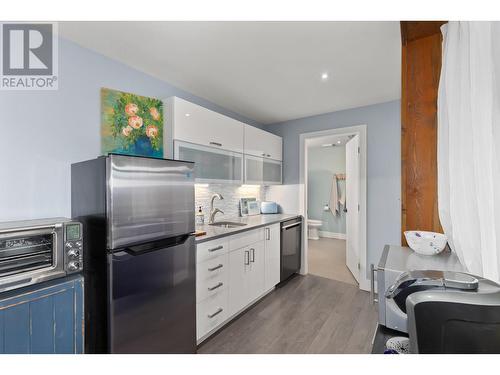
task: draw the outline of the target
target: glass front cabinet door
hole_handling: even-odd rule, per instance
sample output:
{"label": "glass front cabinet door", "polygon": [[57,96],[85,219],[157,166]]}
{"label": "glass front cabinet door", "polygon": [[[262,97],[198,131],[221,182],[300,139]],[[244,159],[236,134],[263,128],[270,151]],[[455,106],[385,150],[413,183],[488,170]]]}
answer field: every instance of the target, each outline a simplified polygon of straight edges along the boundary
{"label": "glass front cabinet door", "polygon": [[245,155],[245,184],[275,185],[282,183],[282,162],[271,159],[258,157],[249,155]]}
{"label": "glass front cabinet door", "polygon": [[226,183],[243,184],[243,155],[239,153],[211,147],[204,146],[176,140],[174,143],[174,159],[195,162],[195,178],[197,183]]}

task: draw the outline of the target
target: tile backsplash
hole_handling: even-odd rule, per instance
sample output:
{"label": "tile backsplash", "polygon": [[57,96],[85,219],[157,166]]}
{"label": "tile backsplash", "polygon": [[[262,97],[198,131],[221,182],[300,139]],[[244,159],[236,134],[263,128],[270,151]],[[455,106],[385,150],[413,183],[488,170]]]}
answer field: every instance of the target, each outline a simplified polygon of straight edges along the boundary
{"label": "tile backsplash", "polygon": [[239,207],[239,199],[246,197],[254,197],[259,201],[265,200],[265,193],[266,189],[264,186],[254,185],[242,185],[242,186],[226,184],[195,184],[195,194],[196,212],[201,205],[202,209],[205,214],[205,221],[207,224],[210,211],[210,201],[213,194],[218,193],[222,195],[224,199],[220,200],[216,199],[214,202],[214,206],[224,211],[224,215],[216,214],[219,221],[222,217],[227,218],[236,217],[240,216]]}

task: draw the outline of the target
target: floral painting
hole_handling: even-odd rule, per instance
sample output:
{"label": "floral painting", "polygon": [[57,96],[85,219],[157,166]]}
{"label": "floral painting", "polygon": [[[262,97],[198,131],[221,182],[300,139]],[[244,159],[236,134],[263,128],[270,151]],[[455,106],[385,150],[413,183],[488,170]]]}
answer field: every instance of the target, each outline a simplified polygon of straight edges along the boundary
{"label": "floral painting", "polygon": [[101,88],[101,148],[102,154],[114,153],[163,158],[163,104],[160,100],[105,88]]}

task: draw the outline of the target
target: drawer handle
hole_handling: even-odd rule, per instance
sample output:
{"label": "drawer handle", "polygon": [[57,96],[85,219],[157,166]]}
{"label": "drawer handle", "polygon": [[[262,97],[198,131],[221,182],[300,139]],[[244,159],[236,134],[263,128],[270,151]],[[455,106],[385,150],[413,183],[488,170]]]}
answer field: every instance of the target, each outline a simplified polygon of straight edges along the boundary
{"label": "drawer handle", "polygon": [[208,249],[208,252],[212,252],[223,249],[224,246],[222,245],[220,245],[214,248]]}
{"label": "drawer handle", "polygon": [[214,313],[210,314],[208,314],[208,318],[212,318],[221,313],[223,310],[220,306]]}
{"label": "drawer handle", "polygon": [[218,264],[217,266],[213,267],[210,268],[209,266],[208,271],[212,272],[213,271],[214,271],[223,267],[223,264]]}
{"label": "drawer handle", "polygon": [[255,262],[255,250],[256,249],[252,248],[250,250],[251,257],[250,262]]}
{"label": "drawer handle", "polygon": [[262,153],[262,156],[265,157],[267,155],[264,153]]}
{"label": "drawer handle", "polygon": [[269,154],[265,155],[269,158],[272,156]]}
{"label": "drawer handle", "polygon": [[265,228],[266,234],[266,240],[270,240],[270,228]]}
{"label": "drawer handle", "polygon": [[247,249],[244,254],[244,265],[249,265],[250,263],[250,257],[249,252]]}
{"label": "drawer handle", "polygon": [[217,142],[212,142],[213,141],[209,142],[210,145],[219,146],[217,147],[222,147],[222,144]]}
{"label": "drawer handle", "polygon": [[223,286],[223,284],[224,283],[220,282],[218,284],[212,287],[208,287],[208,290],[211,291],[212,291],[219,288]]}

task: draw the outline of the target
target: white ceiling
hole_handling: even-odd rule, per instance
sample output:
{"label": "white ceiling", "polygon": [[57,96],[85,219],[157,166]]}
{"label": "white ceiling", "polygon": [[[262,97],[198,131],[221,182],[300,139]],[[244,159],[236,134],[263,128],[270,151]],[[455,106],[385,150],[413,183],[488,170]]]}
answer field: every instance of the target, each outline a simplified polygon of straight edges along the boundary
{"label": "white ceiling", "polygon": [[[401,59],[399,22],[60,22],[59,31],[63,37],[129,65],[237,113],[265,124],[393,100],[400,99],[400,71]],[[323,83],[320,75],[328,71],[329,79]]]}

